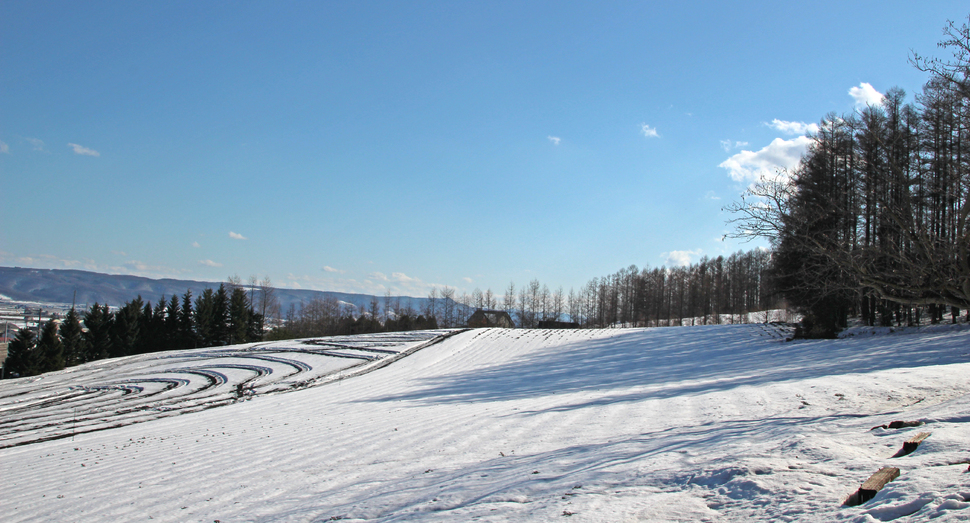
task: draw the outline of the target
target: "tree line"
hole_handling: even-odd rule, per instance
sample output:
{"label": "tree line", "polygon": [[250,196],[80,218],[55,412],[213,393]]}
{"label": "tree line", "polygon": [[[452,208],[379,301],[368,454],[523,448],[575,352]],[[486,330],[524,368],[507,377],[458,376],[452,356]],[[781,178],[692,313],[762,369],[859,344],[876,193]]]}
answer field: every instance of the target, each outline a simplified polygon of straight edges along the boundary
{"label": "tree line", "polygon": [[[424,314],[440,325],[449,327],[463,325],[469,314],[476,309],[502,310],[509,313],[519,328],[535,328],[542,322],[567,320],[585,328],[602,328],[618,326],[665,326],[695,324],[715,324],[724,321],[741,321],[745,314],[781,306],[769,275],[772,253],[764,248],[714,258],[704,257],[696,263],[676,267],[640,268],[632,265],[607,276],[590,279],[580,290],[571,289],[566,293],[561,286],[553,290],[535,278],[521,288],[510,282],[501,296],[488,289],[484,292],[479,289],[456,296],[455,290],[447,287],[441,290],[432,287]],[[725,317],[734,315],[736,320],[729,320]]]}
{"label": "tree line", "polygon": [[828,115],[821,120],[811,147],[791,175],[761,179],[732,210],[738,213],[739,235],[758,235],[770,239],[774,248],[773,278],[778,291],[804,315],[803,335],[829,338],[845,327],[850,316],[859,317],[867,325],[919,324],[926,314],[932,322],[940,322],[948,311],[954,323],[961,310],[970,308],[970,127],[970,29],[949,22],[941,48],[954,51],[950,60],[912,56],[913,65],[930,75],[913,102],[907,102],[904,91],[890,88],[882,101],[849,115]]}
{"label": "tree line", "polygon": [[187,349],[262,341],[266,314],[272,314],[278,304],[268,278],[259,283],[252,277],[249,288],[245,288],[238,277],[233,277],[216,289],[205,289],[194,301],[190,290],[182,296],[162,297],[154,306],[140,297],[125,303],[114,312],[107,304],[95,304],[81,315],[72,307],[61,321],[50,320],[39,327],[39,335],[29,328],[20,328],[8,346],[7,358],[4,362],[5,377],[31,376],[101,359],[168,350]]}
{"label": "tree line", "polygon": [[291,305],[282,321],[265,335],[267,340],[278,340],[304,338],[322,336],[347,335],[433,329],[439,328],[439,324],[434,315],[434,306],[430,315],[414,308],[408,298],[402,305],[400,297],[392,298],[388,292],[382,301],[377,297],[373,297],[368,304],[358,307],[351,304],[343,303],[333,296],[312,299],[307,302],[301,302],[299,307]]}

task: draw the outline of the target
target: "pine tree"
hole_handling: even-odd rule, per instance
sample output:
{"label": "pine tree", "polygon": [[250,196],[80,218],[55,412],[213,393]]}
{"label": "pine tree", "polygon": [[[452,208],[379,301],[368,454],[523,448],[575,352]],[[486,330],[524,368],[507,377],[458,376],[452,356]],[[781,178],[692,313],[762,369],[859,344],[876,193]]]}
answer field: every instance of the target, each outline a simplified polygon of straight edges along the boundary
{"label": "pine tree", "polygon": [[79,318],[73,306],[66,315],[64,320],[61,324],[59,330],[59,334],[63,347],[63,353],[65,366],[70,366],[77,365],[81,360],[83,352],[83,345],[84,341]]}
{"label": "pine tree", "polygon": [[171,350],[180,348],[179,335],[179,321],[181,312],[179,304],[179,300],[177,296],[173,294],[166,307],[164,325],[162,338],[164,341],[164,350]]}
{"label": "pine tree", "polygon": [[49,320],[42,328],[41,335],[36,348],[39,358],[39,366],[38,371],[42,373],[59,370],[65,368],[65,360],[63,350],[63,345],[57,334],[58,327],[54,320]]}
{"label": "pine tree", "polygon": [[152,352],[159,350],[158,338],[156,332],[156,319],[155,317],[157,309],[152,307],[151,302],[147,302],[144,306],[139,316],[137,338],[133,348],[134,352],[138,354]]}
{"label": "pine tree", "polygon": [[4,376],[8,378],[32,376],[37,374],[38,362],[37,354],[35,348],[35,335],[31,330],[24,328],[18,330],[13,341],[8,344],[7,355],[3,365],[4,369]]}
{"label": "pine tree", "polygon": [[230,324],[230,295],[225,284],[221,284],[214,295],[212,312],[213,322],[213,344],[209,346],[219,346],[228,345],[231,339]]}
{"label": "pine tree", "polygon": [[177,348],[182,349],[197,348],[199,339],[196,331],[195,314],[193,308],[192,295],[190,290],[187,290],[182,299],[182,306],[179,312],[178,323],[178,341]]}
{"label": "pine tree", "polygon": [[212,289],[206,288],[200,296],[196,298],[193,319],[195,326],[195,331],[198,337],[199,346],[204,347],[209,347],[217,345],[216,311],[215,310],[215,294]]}
{"label": "pine tree", "polygon": [[246,343],[248,339],[249,326],[252,316],[249,300],[244,289],[238,286],[233,288],[232,292],[229,299],[229,314],[228,333],[229,335],[228,344],[235,344]]}
{"label": "pine tree", "polygon": [[136,299],[124,304],[114,315],[114,320],[111,324],[111,342],[108,352],[110,357],[119,357],[134,354],[139,330],[139,321],[145,305],[140,295]]}
{"label": "pine tree", "polygon": [[111,325],[113,321],[112,314],[107,304],[102,306],[96,303],[84,314],[84,324],[87,329],[83,336],[85,340],[82,362],[89,362],[109,357],[111,347]]}

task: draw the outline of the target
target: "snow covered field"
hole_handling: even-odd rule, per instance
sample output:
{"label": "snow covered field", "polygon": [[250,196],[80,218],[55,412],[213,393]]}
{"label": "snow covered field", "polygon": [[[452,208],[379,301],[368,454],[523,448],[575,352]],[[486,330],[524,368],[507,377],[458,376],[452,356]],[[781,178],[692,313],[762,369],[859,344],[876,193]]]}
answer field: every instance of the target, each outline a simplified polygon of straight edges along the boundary
{"label": "snow covered field", "polygon": [[[861,521],[970,519],[970,430],[970,328],[942,326],[892,332],[859,330],[843,340],[782,342],[779,329],[754,324],[679,328],[558,331],[483,329],[271,343],[106,360],[41,377],[0,382],[0,496],[4,521],[555,521]],[[840,503],[883,465],[898,467],[902,474],[865,505],[847,508]],[[919,431],[932,433],[913,454],[893,458],[904,441]],[[869,430],[896,420],[923,420],[921,427]]]}

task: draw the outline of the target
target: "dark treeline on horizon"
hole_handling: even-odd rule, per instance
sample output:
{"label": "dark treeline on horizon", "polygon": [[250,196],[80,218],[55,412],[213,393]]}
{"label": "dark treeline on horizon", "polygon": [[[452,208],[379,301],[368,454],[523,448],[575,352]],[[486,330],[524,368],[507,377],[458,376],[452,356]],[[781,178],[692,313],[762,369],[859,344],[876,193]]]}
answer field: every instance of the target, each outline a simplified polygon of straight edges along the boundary
{"label": "dark treeline on horizon", "polygon": [[161,351],[228,345],[262,340],[266,315],[275,310],[273,290],[267,279],[258,284],[254,280],[247,290],[235,276],[217,289],[206,289],[194,301],[190,290],[181,297],[161,298],[154,306],[140,297],[125,303],[114,312],[105,304],[95,304],[80,316],[73,307],[58,324],[53,318],[39,327],[39,335],[27,328],[20,329],[9,343],[4,368],[5,377],[29,376],[101,359]]}
{"label": "dark treeline on horizon", "polygon": [[518,328],[536,328],[540,322],[571,321],[585,328],[600,328],[620,326],[665,326],[721,323],[724,315],[740,315],[779,307],[767,273],[770,267],[771,253],[762,249],[738,252],[727,257],[702,258],[699,262],[680,267],[644,269],[631,266],[608,276],[592,279],[578,291],[551,290],[536,278],[519,288],[512,281],[500,296],[490,289],[458,295],[454,287],[432,288],[422,310],[416,310],[408,300],[394,297],[373,298],[367,307],[342,306],[335,298],[318,298],[289,309],[280,325],[267,333],[267,339],[287,339],[329,335],[462,327],[474,309],[501,310],[508,312]]}
{"label": "dark treeline on horizon", "polygon": [[[723,315],[742,315],[779,306],[766,273],[770,268],[771,253],[761,248],[745,252],[740,251],[727,257],[702,258],[699,262],[677,267],[639,268],[633,265],[610,275],[589,280],[581,289],[564,293],[561,287],[552,291],[535,279],[519,289],[511,282],[501,297],[494,296],[490,290],[483,293],[476,289],[471,296],[462,296],[458,301],[466,308],[500,309],[509,313],[519,327],[534,328],[541,322],[570,320],[585,328],[665,326],[721,323]],[[434,289],[428,300],[433,304],[435,295]]]}

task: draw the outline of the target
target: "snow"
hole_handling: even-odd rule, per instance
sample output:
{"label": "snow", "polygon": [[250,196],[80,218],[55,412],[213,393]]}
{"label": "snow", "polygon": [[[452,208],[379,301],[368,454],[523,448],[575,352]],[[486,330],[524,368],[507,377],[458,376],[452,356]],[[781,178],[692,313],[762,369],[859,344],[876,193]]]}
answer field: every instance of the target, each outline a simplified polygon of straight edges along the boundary
{"label": "snow", "polygon": [[[838,340],[784,342],[778,327],[751,324],[676,328],[588,330],[523,330],[483,329],[317,339],[154,354],[104,361],[38,377],[0,382],[0,471],[5,521],[69,520],[90,521],[550,521],[815,521],[970,520],[970,487],[967,483],[970,407],[970,329],[963,325],[888,331],[859,329]],[[898,467],[902,474],[864,505],[852,508],[841,503],[882,466]],[[914,453],[893,458],[904,441],[919,432],[932,432]],[[922,426],[900,429],[872,429],[895,420],[920,420]]]}

